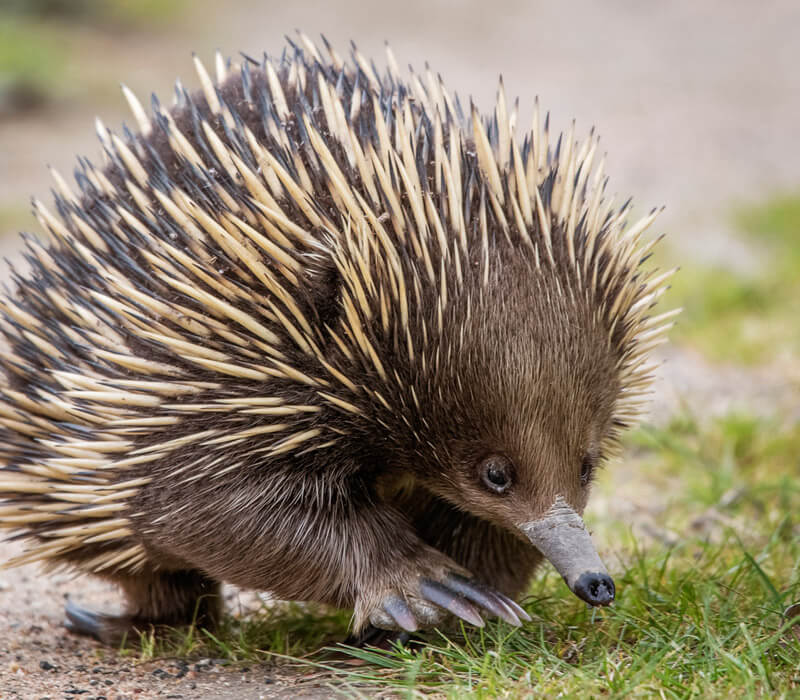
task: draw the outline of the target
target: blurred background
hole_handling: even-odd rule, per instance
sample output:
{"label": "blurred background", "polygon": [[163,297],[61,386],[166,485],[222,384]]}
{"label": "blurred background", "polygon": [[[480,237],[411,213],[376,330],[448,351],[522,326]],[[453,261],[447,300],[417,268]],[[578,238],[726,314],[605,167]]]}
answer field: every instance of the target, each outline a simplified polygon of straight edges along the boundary
{"label": "blurred background", "polygon": [[[147,106],[152,91],[169,103],[175,78],[197,88],[190,53],[195,52],[210,65],[216,48],[228,56],[279,54],[296,27],[315,38],[322,32],[344,54],[351,40],[382,66],[384,41],[389,41],[400,64],[431,65],[452,89],[490,110],[501,73],[509,98],[520,97],[521,124],[527,124],[535,95],[550,112],[554,129],[560,132],[575,118],[579,135],[596,126],[606,150],[611,193],[632,197],[640,212],[664,205],[654,231],[669,234],[659,253],[665,264],[677,261],[683,268],[671,296],[674,303],[689,307],[676,331],[654,412],[665,416],[682,400],[698,411],[718,413],[735,404],[770,412],[777,402],[791,411],[800,374],[796,365],[800,335],[792,307],[798,297],[799,256],[794,252],[800,207],[795,197],[800,191],[800,78],[798,74],[800,3],[790,0],[754,4],[745,0],[684,0],[654,4],[624,0],[562,3],[512,0],[491,6],[476,0],[412,0],[400,3],[341,3],[181,0],[0,0],[0,251],[13,256],[17,231],[37,229],[28,207],[30,196],[48,197],[50,179],[46,163],[69,176],[79,154],[100,161],[93,123],[95,115],[115,129],[132,120],[118,87],[124,81]],[[752,371],[739,377],[728,365],[746,363]]]}
{"label": "blurred background", "polygon": [[[175,78],[196,89],[192,51],[211,66],[216,48],[226,55],[280,53],[296,27],[315,39],[322,32],[344,56],[351,41],[383,67],[385,41],[389,41],[399,64],[430,65],[461,98],[473,97],[484,112],[491,109],[501,73],[509,99],[520,98],[521,124],[528,124],[535,95],[550,113],[552,130],[566,130],[574,118],[581,138],[594,126],[606,151],[610,190],[621,202],[632,195],[638,214],[664,205],[652,234],[668,234],[655,256],[657,266],[682,266],[661,309],[685,307],[662,358],[649,425],[631,437],[623,462],[604,472],[590,507],[589,520],[598,527],[598,538],[623,561],[628,534],[659,547],[694,537],[720,541],[732,527],[757,549],[781,533],[795,540],[794,549],[765,550],[758,579],[770,581],[776,601],[798,589],[799,521],[789,514],[800,512],[800,313],[800,4],[795,0],[674,0],[657,4],[628,0],[558,2],[550,1],[406,0],[388,3],[228,0],[0,0],[0,254],[19,262],[18,231],[38,231],[28,206],[31,195],[48,199],[51,182],[47,163],[68,176],[80,154],[100,162],[100,148],[94,132],[95,115],[113,129],[133,122],[118,86],[123,81],[148,105],[151,91],[169,104]],[[45,604],[44,616],[58,616],[58,608],[33,595],[26,605]],[[687,567],[701,566],[695,554],[687,553]],[[764,617],[754,596],[753,619]],[[17,583],[36,585],[27,572]]]}

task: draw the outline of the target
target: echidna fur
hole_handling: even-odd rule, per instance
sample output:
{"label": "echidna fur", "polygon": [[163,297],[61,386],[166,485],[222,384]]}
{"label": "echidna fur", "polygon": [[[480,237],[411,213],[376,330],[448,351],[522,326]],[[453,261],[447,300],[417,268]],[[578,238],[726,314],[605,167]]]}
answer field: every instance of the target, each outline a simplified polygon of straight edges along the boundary
{"label": "echidna fur", "polygon": [[[119,582],[131,600],[130,621],[182,622],[222,580],[287,597],[355,607],[359,627],[392,591],[407,601],[413,581],[445,569],[476,577],[509,597],[520,593],[541,556],[514,528],[543,514],[559,494],[582,512],[589,487],[578,475],[613,451],[619,432],[636,420],[653,375],[647,352],[662,339],[674,312],[652,315],[668,274],[641,268],[654,241],[642,237],[656,212],[626,228],[630,204],[616,208],[606,194],[595,134],[579,144],[572,129],[553,144],[536,106],[532,128],[523,131],[501,88],[491,117],[463,108],[433,73],[400,75],[391,56],[384,76],[354,48],[348,63],[326,44],[325,56],[302,34],[278,59],[218,61],[215,81],[195,59],[202,91],[190,96],[179,84],[169,111],[153,96],[151,116],[125,87],[140,133],[116,135],[97,122],[106,162],[100,169],[82,158],[72,186],[56,173],[55,214],[35,200],[34,211],[49,239],[27,239],[28,272],[14,275],[15,290],[0,297],[0,324],[7,348],[0,359],[0,523],[30,542],[26,552],[11,562],[69,566]],[[516,496],[501,497],[482,490],[473,468],[487,452],[507,454],[515,466]]]}

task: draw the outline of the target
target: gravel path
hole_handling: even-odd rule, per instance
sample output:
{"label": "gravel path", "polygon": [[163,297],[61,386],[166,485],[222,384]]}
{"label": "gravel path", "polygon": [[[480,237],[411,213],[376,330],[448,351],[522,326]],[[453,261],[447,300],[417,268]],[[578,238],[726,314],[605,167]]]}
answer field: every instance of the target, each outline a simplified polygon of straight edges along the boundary
{"label": "gravel path", "polygon": [[[631,1],[557,3],[511,1],[501,10],[484,3],[412,0],[365,12],[358,3],[284,3],[276,9],[256,0],[243,0],[222,11],[222,4],[192,4],[193,16],[181,32],[142,39],[136,36],[87,38],[87,47],[111,66],[102,77],[110,86],[122,79],[143,97],[153,88],[166,98],[175,75],[194,85],[189,55],[193,48],[209,60],[214,47],[230,53],[243,49],[253,54],[282,48],[282,35],[298,25],[311,35],[323,32],[341,48],[353,37],[365,53],[378,56],[387,37],[398,59],[421,67],[426,58],[462,95],[472,93],[483,106],[491,102],[498,73],[503,73],[508,94],[521,96],[523,120],[535,93],[552,112],[554,125],[564,127],[574,115],[581,134],[595,123],[609,152],[608,169],[614,190],[632,195],[642,208],[664,204],[668,207],[658,226],[693,259],[713,260],[743,269],[758,263],[758,253],[732,241],[726,216],[732,202],[754,199],[800,183],[800,141],[796,138],[800,99],[799,45],[800,5],[795,1],[754,3],[743,0],[678,1],[656,5]],[[60,626],[64,597],[69,591],[96,608],[117,602],[114,591],[100,582],[39,573],[34,567],[0,572],[0,698],[298,697],[294,678],[275,678],[267,668],[229,669],[212,662],[139,664],[65,633]],[[78,152],[98,156],[91,118],[97,111],[110,126],[128,118],[121,96],[110,106],[65,102],[58,114],[29,115],[18,121],[0,123],[0,205],[25,204],[31,193],[45,198],[50,187],[45,161],[68,173]],[[745,374],[740,368],[711,366],[690,352],[671,348],[657,392],[653,415],[663,419],[684,401],[704,415],[739,404],[767,412],[794,404],[799,378],[784,367],[767,367]],[[6,236],[2,252],[16,259],[17,242]],[[16,543],[1,543],[0,561],[19,549]]]}
{"label": "gravel path", "polygon": [[[245,700],[285,697],[319,698],[328,696],[327,691],[316,688],[310,678],[272,669],[265,665],[233,666],[221,659],[165,660],[141,663],[103,647],[94,641],[68,634],[61,626],[64,602],[68,594],[81,603],[110,611],[121,604],[120,597],[111,585],[86,577],[78,579],[66,574],[42,575],[35,565],[0,573],[0,700],[37,697],[123,700],[137,698],[201,698],[215,700],[234,698]],[[226,597],[227,609],[236,610],[256,607],[252,595],[229,588]],[[0,560],[22,550],[18,543],[3,543],[0,547]]]}

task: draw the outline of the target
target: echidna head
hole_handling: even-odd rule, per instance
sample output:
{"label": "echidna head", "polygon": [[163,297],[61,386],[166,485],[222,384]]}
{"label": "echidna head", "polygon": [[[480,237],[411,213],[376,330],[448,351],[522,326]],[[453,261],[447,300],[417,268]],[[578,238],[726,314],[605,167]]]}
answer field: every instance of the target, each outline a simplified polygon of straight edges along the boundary
{"label": "echidna head", "polygon": [[561,273],[534,271],[523,262],[499,255],[488,263],[492,267],[487,286],[480,284],[451,303],[443,323],[443,333],[430,341],[429,354],[440,356],[439,372],[412,377],[420,408],[413,412],[413,455],[409,460],[422,483],[455,505],[506,528],[516,529],[543,516],[560,496],[578,512],[584,511],[594,470],[603,461],[615,438],[614,412],[620,388],[617,349],[608,342],[609,327],[592,311],[593,300],[571,298],[558,290],[557,276],[562,290],[570,283]]}
{"label": "echidna head", "polygon": [[531,524],[546,521],[556,509],[569,525],[550,529],[549,533],[566,539],[568,550],[582,550],[577,561],[557,562],[559,542],[535,541],[580,596],[590,602],[604,604],[613,598],[613,583],[605,582],[598,595],[582,595],[576,588],[579,577],[587,572],[608,578],[579,519],[587,501],[594,471],[613,446],[618,428],[614,416],[620,391],[619,350],[609,339],[610,328],[596,311],[596,300],[561,292],[573,283],[565,270],[534,271],[522,261],[500,254],[492,261],[487,285],[478,284],[466,295],[452,301],[443,323],[444,332],[431,341],[430,353],[444,358],[436,375],[421,375],[413,379],[420,406],[411,420],[415,437],[407,461],[420,483],[455,506],[531,540]]}

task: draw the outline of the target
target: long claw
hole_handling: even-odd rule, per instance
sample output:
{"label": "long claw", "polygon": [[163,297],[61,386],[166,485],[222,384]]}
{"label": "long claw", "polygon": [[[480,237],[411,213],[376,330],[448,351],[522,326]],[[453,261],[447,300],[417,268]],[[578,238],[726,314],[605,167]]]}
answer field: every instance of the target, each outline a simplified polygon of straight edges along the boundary
{"label": "long claw", "polygon": [[129,636],[135,638],[133,621],[130,617],[110,615],[83,608],[75,604],[72,600],[68,599],[65,608],[65,619],[63,624],[69,632],[93,637],[107,645],[116,646],[123,643]]}
{"label": "long claw", "polygon": [[401,628],[407,632],[414,632],[418,630],[418,623],[411,610],[403,599],[397,596],[391,596],[383,603],[383,609]]}
{"label": "long claw", "polygon": [[497,616],[515,626],[522,626],[522,622],[519,618],[514,609],[507,604],[500,596],[497,592],[491,592],[491,593],[496,605],[502,609],[505,614],[494,613],[498,615]]}
{"label": "long claw", "polygon": [[80,607],[74,603],[71,599],[68,599],[65,608],[66,619],[63,624],[70,632],[90,636],[102,641],[101,636],[105,629],[105,616],[103,614]]}
{"label": "long claw", "polygon": [[495,594],[521,618],[524,622],[530,622],[533,620],[528,613],[517,603],[512,599],[499,592],[495,592]]}
{"label": "long claw", "polygon": [[478,627],[484,627],[484,622],[475,608],[465,599],[442,584],[428,579],[421,579],[420,584],[420,593],[431,602],[445,609],[467,622]]}
{"label": "long claw", "polygon": [[457,574],[450,574],[446,580],[447,586],[452,590],[462,595],[485,609],[492,614],[515,626],[521,626],[521,623],[513,608],[508,605],[500,594],[475,581],[471,581]]}

